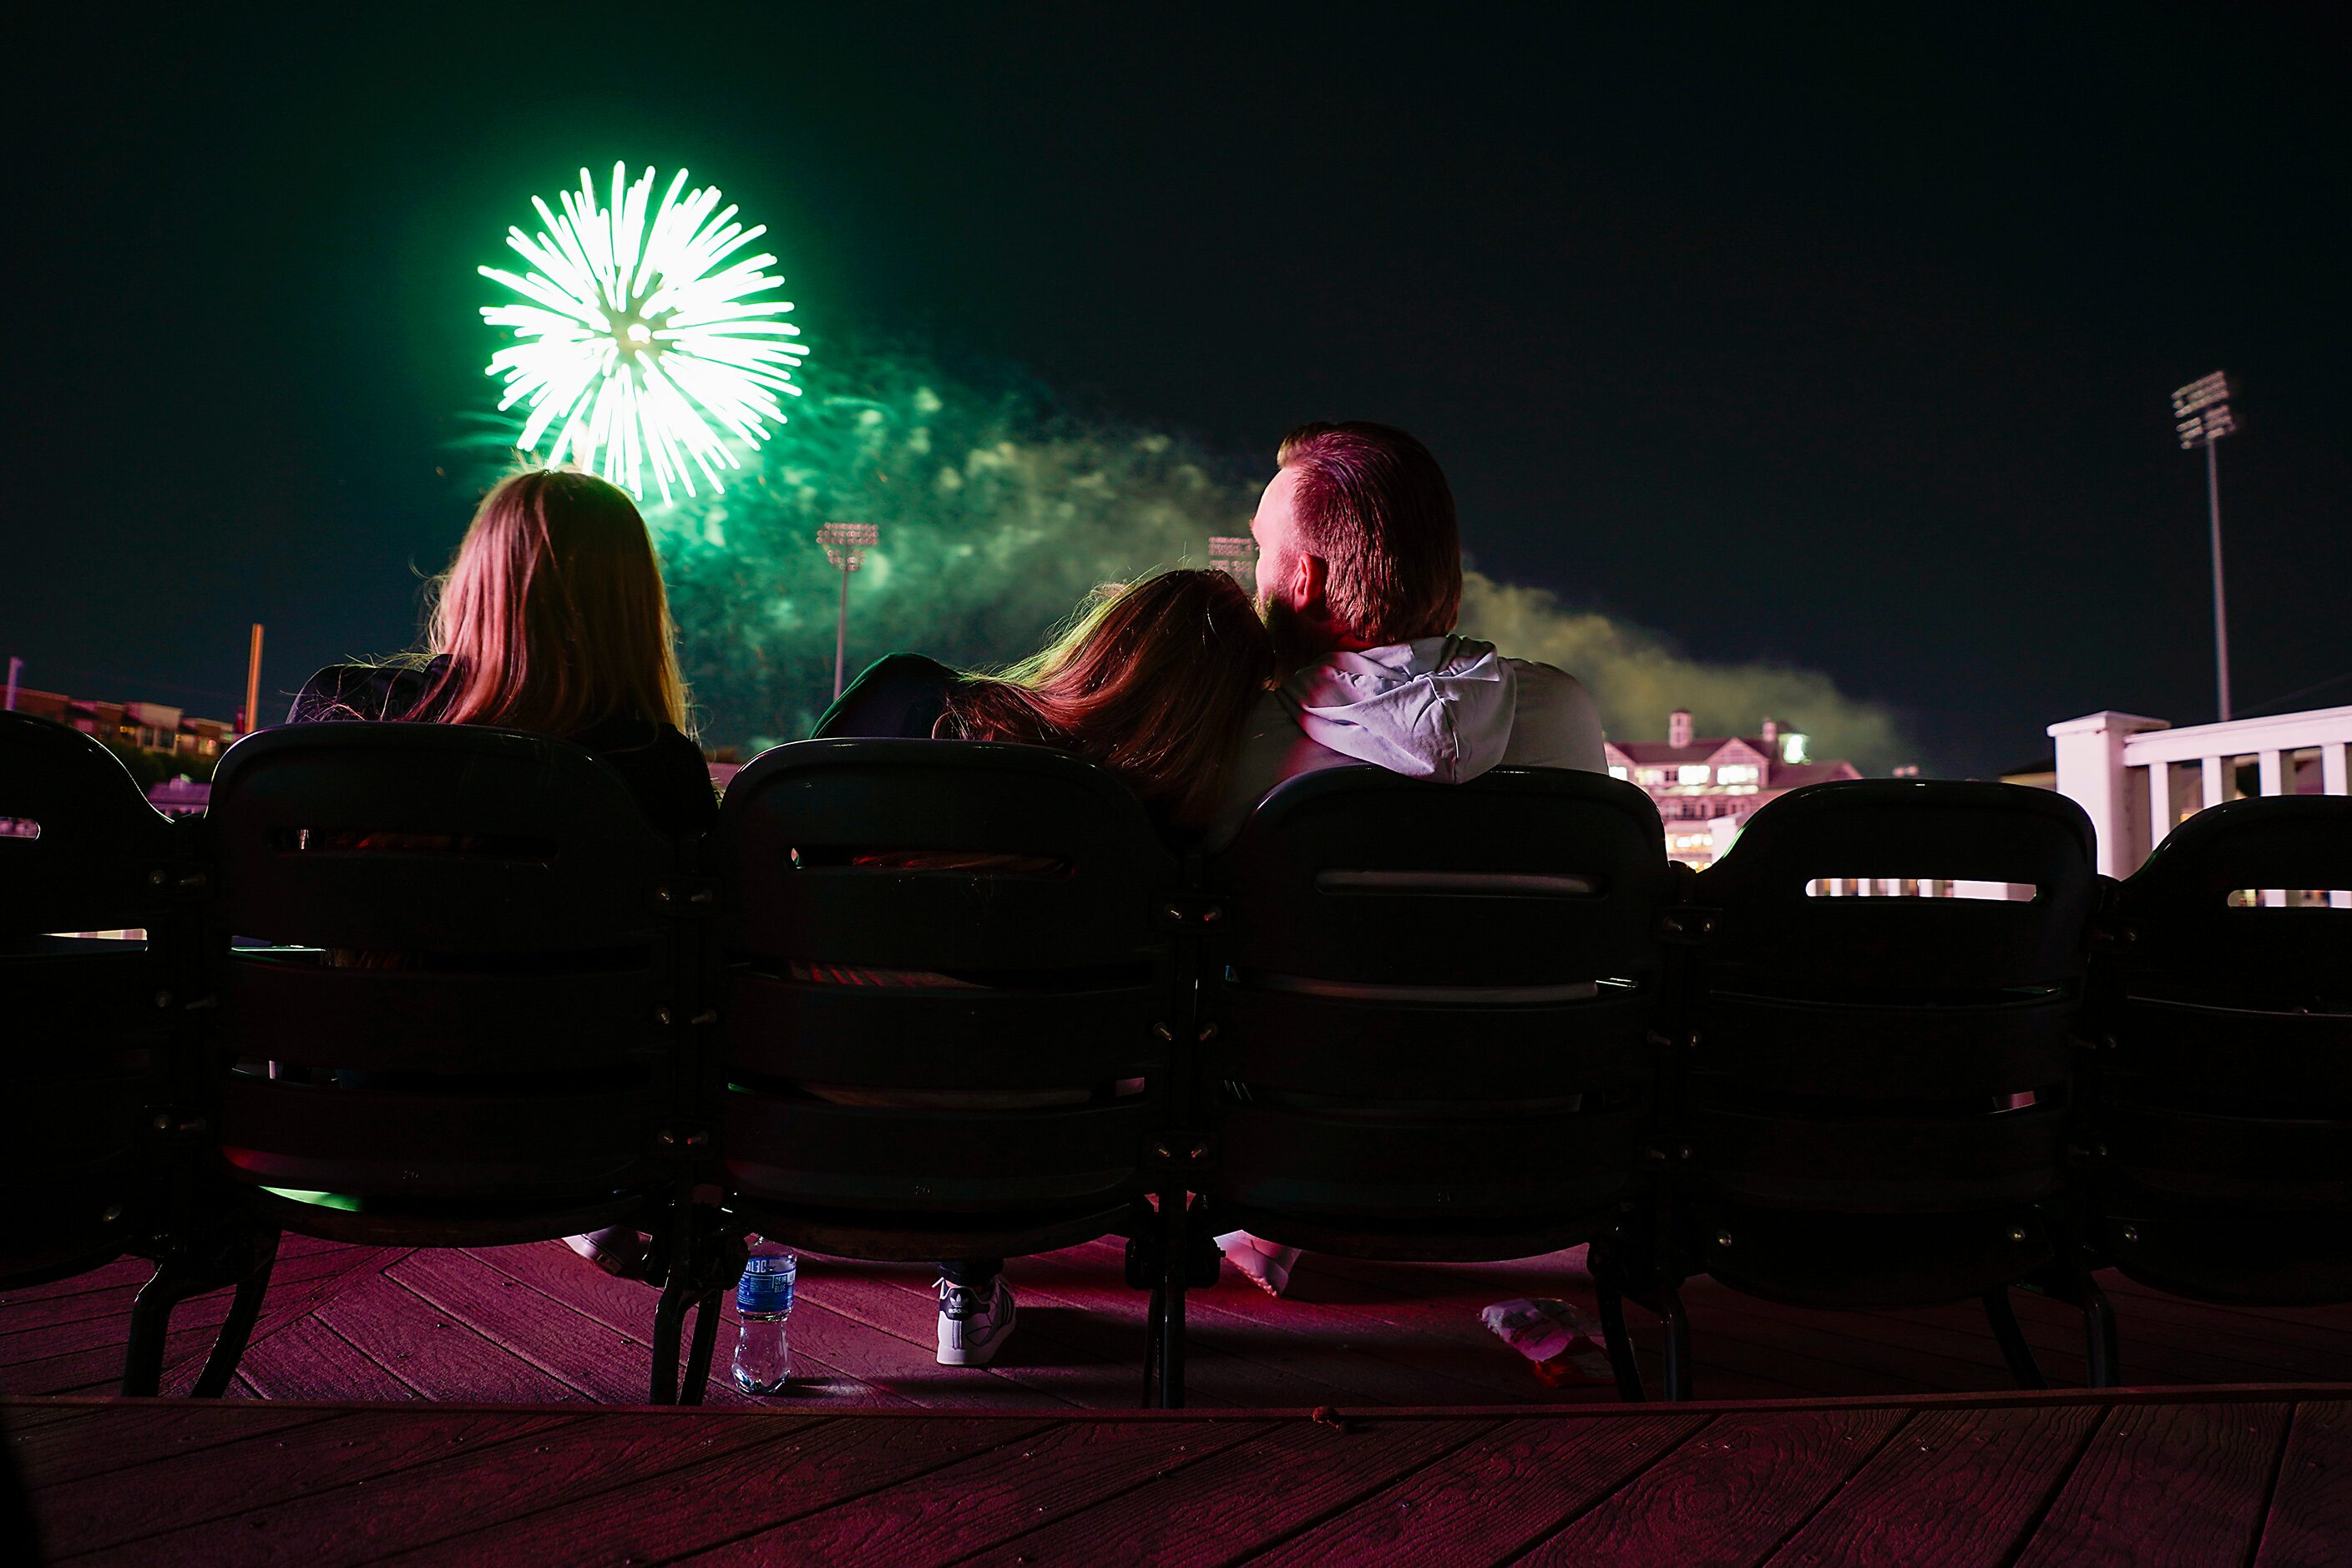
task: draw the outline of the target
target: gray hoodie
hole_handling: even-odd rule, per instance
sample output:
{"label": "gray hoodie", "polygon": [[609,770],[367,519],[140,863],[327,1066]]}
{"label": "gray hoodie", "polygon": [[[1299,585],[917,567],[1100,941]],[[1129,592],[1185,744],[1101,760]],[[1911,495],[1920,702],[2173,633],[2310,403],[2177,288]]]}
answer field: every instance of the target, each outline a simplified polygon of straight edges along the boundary
{"label": "gray hoodie", "polygon": [[1262,701],[1243,742],[1224,804],[1207,838],[1213,847],[1229,841],[1264,795],[1284,780],[1322,768],[1370,763],[1406,776],[1460,784],[1500,764],[1605,770],[1601,727],[1590,696],[1574,678],[1547,665],[1501,658],[1490,643],[1447,636],[1333,655],[1299,671]]}

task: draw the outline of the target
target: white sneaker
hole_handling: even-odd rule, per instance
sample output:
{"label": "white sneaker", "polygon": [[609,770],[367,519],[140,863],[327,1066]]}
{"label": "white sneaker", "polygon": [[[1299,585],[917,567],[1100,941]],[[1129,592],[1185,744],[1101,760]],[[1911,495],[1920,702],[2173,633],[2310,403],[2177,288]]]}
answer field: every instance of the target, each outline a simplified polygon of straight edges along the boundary
{"label": "white sneaker", "polygon": [[975,1289],[952,1285],[944,1278],[938,1281],[939,1301],[937,1363],[947,1366],[985,1366],[993,1357],[1014,1326],[1016,1312],[1014,1295],[1000,1275],[983,1304]]}
{"label": "white sneaker", "polygon": [[1271,1297],[1278,1299],[1285,1293],[1290,1281],[1291,1270],[1301,1255],[1299,1249],[1259,1239],[1243,1231],[1236,1231],[1215,1237],[1226,1261]]}

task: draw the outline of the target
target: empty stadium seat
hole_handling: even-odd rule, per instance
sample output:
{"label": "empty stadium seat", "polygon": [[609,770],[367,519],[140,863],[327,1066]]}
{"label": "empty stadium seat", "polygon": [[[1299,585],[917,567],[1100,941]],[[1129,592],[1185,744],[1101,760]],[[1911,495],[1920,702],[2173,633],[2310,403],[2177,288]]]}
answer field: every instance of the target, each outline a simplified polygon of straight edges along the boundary
{"label": "empty stadium seat", "polygon": [[2247,799],[2218,805],[2183,822],[2121,888],[2116,902],[2105,1049],[2086,1121],[2096,1260],[2168,1292],[2220,1302],[2290,1305],[2352,1300],[2352,911],[2326,896],[2352,887],[2352,798],[2322,796]]}
{"label": "empty stadium seat", "polygon": [[[1669,1315],[1668,1397],[1687,1397],[1687,1355],[1675,1347],[1677,1279],[1698,1272],[1764,1299],[1821,1308],[1895,1308],[1979,1298],[2020,1382],[2042,1382],[2008,1306],[2007,1287],[2033,1274],[2084,1306],[2095,1382],[2106,1381],[2113,1322],[2088,1277],[2046,1272],[2067,1254],[2064,1217],[2053,1205],[2063,1191],[2077,1025],[2096,888],[2089,820],[2070,799],[1997,784],[1846,780],[1798,790],[1759,810],[1727,857],[1701,874],[1667,927],[1683,969],[1665,1026],[1677,1055],[1677,1094],[1659,1129],[1670,1174],[1653,1215],[1657,1245],[1601,1248],[1602,1289],[1648,1299]],[[1964,882],[1984,897],[1872,896],[1904,882]]]}
{"label": "empty stadium seat", "polygon": [[11,1047],[0,1061],[0,1201],[10,1217],[0,1249],[0,1286],[20,1286],[84,1272],[130,1253],[157,1260],[157,1272],[140,1298],[124,1372],[125,1394],[156,1393],[163,1348],[158,1316],[184,1295],[236,1284],[239,1292],[194,1390],[205,1396],[223,1392],[254,1321],[272,1254],[266,1241],[217,1225],[197,1185],[211,1131],[202,1109],[197,1031],[205,997],[194,934],[204,878],[191,836],[151,807],[121,763],[91,737],[37,718],[0,712],[0,984],[11,1018]]}

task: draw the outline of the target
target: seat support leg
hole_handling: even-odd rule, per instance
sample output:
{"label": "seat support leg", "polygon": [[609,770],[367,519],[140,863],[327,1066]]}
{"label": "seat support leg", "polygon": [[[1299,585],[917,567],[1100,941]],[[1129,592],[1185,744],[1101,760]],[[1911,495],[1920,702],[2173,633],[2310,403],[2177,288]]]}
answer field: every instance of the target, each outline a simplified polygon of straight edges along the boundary
{"label": "seat support leg", "polygon": [[1190,1194],[1181,1185],[1161,1192],[1157,1208],[1137,1211],[1137,1223],[1128,1246],[1127,1274],[1130,1287],[1149,1289],[1145,1355],[1145,1407],[1181,1408],[1184,1402],[1184,1340],[1186,1291],[1192,1284],[1214,1282],[1216,1257],[1193,1258],[1195,1235],[1206,1240],[1196,1211],[1188,1207]]}
{"label": "seat support leg", "polygon": [[2086,1272],[2077,1280],[2078,1306],[2083,1317],[2089,1384],[2095,1388],[2110,1388],[2121,1385],[2119,1338],[2115,1310],[2105,1292]]}
{"label": "seat support leg", "polygon": [[236,1283],[231,1308],[191,1392],[194,1397],[215,1398],[224,1394],[238,1366],[257,1320],[270,1279],[280,1237],[277,1231],[260,1233],[252,1239],[248,1271]]}
{"label": "seat support leg", "polygon": [[689,1344],[683,1386],[678,1402],[693,1406],[703,1404],[709,1378],[718,1329],[722,1320],[721,1304],[724,1286],[709,1290],[698,1300],[695,1325]]}
{"label": "seat support leg", "polygon": [[152,1397],[158,1394],[173,1312],[182,1300],[233,1284],[239,1288],[230,1313],[199,1378],[198,1392],[216,1394],[225,1389],[257,1318],[274,1258],[278,1232],[236,1233],[205,1238],[193,1247],[166,1254],[133,1301],[121,1389],[125,1397]]}
{"label": "seat support leg", "polygon": [[679,1355],[685,1310],[696,1299],[681,1269],[665,1284],[657,1305],[654,1324],[649,1402],[659,1405],[677,1403]]}
{"label": "seat support leg", "polygon": [[[741,1238],[728,1236],[707,1216],[698,1216],[673,1254],[656,1313],[650,1396],[652,1404],[701,1405],[706,1394],[721,1313],[722,1294],[740,1278],[748,1254]],[[690,1309],[696,1314],[690,1340],[686,1337],[685,1315]],[[686,1365],[682,1385],[678,1367],[682,1340],[685,1343]]]}
{"label": "seat support leg", "polygon": [[1623,1297],[1616,1282],[1596,1268],[1593,1272],[1593,1281],[1607,1353],[1621,1400],[1629,1403],[1643,1403],[1645,1396],[1623,1310]]}
{"label": "seat support leg", "polygon": [[2021,1389],[2042,1389],[2049,1386],[2015,1317],[2007,1285],[1989,1289],[1981,1298],[1987,1319],[2006,1363]]}
{"label": "seat support leg", "polygon": [[1144,1405],[1146,1408],[1160,1408],[1166,1327],[1166,1303],[1164,1281],[1155,1281],[1151,1286],[1147,1306],[1147,1334],[1144,1356]]}
{"label": "seat support leg", "polygon": [[1656,1305],[1662,1331],[1664,1397],[1670,1402],[1686,1402],[1692,1398],[1692,1376],[1689,1321],[1675,1282],[1662,1279],[1655,1286]]}

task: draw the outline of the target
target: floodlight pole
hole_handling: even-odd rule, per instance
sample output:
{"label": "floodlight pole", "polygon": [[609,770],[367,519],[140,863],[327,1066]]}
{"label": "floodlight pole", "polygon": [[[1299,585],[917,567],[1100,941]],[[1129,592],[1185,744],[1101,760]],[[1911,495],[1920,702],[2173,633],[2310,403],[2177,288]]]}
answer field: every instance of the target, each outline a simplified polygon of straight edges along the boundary
{"label": "floodlight pole", "polygon": [[2208,474],[2214,630],[2216,652],[2219,719],[2225,723],[2231,719],[2231,704],[2221,514],[2219,506],[2217,442],[2210,437],[2205,443]]}
{"label": "floodlight pole", "polygon": [[[839,610],[837,619],[836,662],[833,695],[837,701],[845,686],[847,595],[851,569],[845,554],[840,574]],[[2218,532],[2216,548],[2218,552]]]}
{"label": "floodlight pole", "polygon": [[863,565],[865,552],[879,543],[877,525],[835,522],[822,525],[816,537],[831,563],[842,572],[836,640],[836,661],[834,693],[836,701],[844,690],[845,675],[847,592],[850,575]]}
{"label": "floodlight pole", "polygon": [[2171,398],[2179,443],[2184,450],[2201,445],[2205,449],[2207,463],[2219,719],[2225,723],[2231,719],[2231,706],[2216,443],[2237,429],[2230,401],[2234,390],[2225,373],[2218,371],[2174,391]]}

